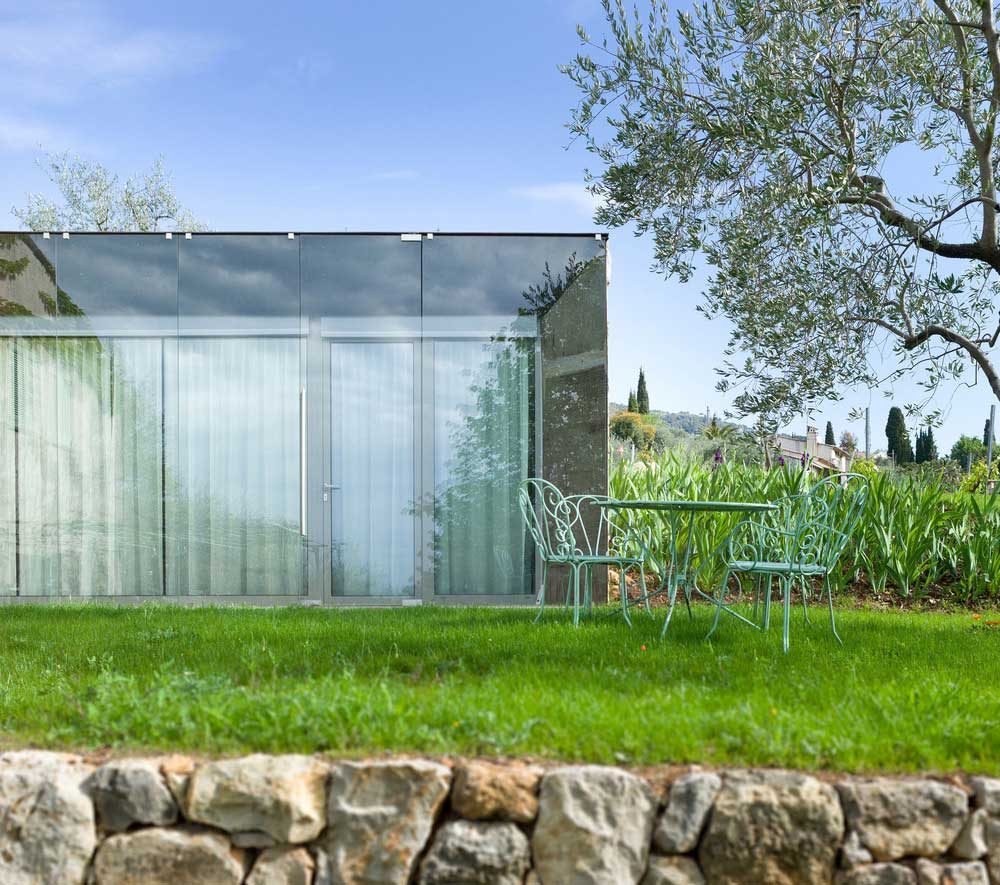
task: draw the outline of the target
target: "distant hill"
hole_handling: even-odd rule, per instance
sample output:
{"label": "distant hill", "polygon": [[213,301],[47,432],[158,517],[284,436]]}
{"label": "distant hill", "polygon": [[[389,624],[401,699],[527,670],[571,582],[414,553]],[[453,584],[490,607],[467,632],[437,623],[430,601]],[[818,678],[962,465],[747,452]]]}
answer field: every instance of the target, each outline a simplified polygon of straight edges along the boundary
{"label": "distant hill", "polygon": [[[692,435],[700,435],[711,419],[702,414],[694,414],[686,411],[674,412],[650,409],[650,415],[656,418],[666,427]],[[624,410],[626,405],[620,403],[610,402],[609,407],[611,415]],[[724,421],[720,423],[731,423]]]}

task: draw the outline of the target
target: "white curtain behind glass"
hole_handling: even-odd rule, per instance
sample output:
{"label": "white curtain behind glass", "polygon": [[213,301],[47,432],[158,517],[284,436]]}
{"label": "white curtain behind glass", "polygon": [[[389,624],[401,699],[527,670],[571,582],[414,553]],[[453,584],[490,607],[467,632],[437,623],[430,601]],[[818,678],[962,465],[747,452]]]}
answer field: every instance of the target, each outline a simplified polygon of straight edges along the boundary
{"label": "white curtain behind glass", "polygon": [[16,554],[15,453],[14,418],[15,400],[14,377],[14,338],[0,336],[0,595],[13,595],[16,591]]}
{"label": "white curtain behind glass", "polygon": [[58,340],[51,338],[22,338],[17,340],[18,430],[19,545],[20,591],[21,595],[54,595],[60,592],[58,497]]}
{"label": "white curtain behind glass", "polygon": [[17,341],[18,429],[18,499],[21,594],[79,596],[162,594],[161,520],[162,448],[160,444],[161,396],[161,343],[155,339],[25,338]]}
{"label": "white curtain behind glass", "polygon": [[333,522],[333,593],[338,596],[413,595],[414,589],[414,359],[412,343],[345,343],[331,343],[331,431],[333,484],[341,487],[331,491]]}
{"label": "white curtain behind glass", "polygon": [[440,341],[434,344],[435,593],[442,594],[524,594],[530,572],[530,554],[516,499],[518,484],[527,477],[530,451],[530,382],[533,341],[527,339],[518,342]]}
{"label": "white curtain behind glass", "polygon": [[119,339],[63,338],[58,344],[59,406],[58,504],[61,595],[162,595],[162,447],[161,443],[162,385],[162,343],[157,339]]}
{"label": "white curtain behind glass", "polygon": [[300,450],[299,427],[300,347],[297,338],[199,338],[178,340],[175,352],[168,347],[167,426],[167,535],[168,591],[171,595],[301,595],[303,591],[303,540],[300,533]]}

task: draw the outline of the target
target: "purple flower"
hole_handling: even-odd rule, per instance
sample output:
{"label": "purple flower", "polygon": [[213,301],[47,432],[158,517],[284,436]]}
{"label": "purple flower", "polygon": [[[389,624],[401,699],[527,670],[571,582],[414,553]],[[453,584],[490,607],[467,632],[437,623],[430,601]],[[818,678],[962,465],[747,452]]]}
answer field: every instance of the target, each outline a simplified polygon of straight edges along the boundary
{"label": "purple flower", "polygon": [[783,456],[779,456],[778,460],[777,461],[777,466],[782,467],[784,467],[786,462]]}

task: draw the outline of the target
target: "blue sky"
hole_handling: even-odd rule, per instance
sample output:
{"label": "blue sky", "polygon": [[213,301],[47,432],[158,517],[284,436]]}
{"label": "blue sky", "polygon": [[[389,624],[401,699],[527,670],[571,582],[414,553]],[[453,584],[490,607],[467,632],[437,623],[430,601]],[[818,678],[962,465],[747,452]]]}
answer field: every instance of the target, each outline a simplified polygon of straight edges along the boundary
{"label": "blue sky", "polygon": [[[593,201],[581,183],[589,158],[581,145],[571,145],[565,125],[576,97],[572,85],[556,69],[578,50],[576,23],[600,33],[603,21],[598,0],[511,0],[500,4],[441,0],[431,3],[332,0],[294,4],[215,2],[201,4],[49,3],[43,9],[0,0],[0,161],[0,228],[18,226],[8,211],[32,190],[52,191],[35,163],[39,148],[74,151],[126,174],[143,169],[163,153],[183,202],[214,229],[313,230],[477,230],[580,231],[593,229]],[[652,274],[650,242],[612,230],[613,281],[609,294],[611,396],[622,400],[643,363],[654,409],[723,412],[727,401],[713,389],[727,328],[696,313],[700,279],[684,286]],[[962,433],[981,434],[991,398],[983,383],[973,390],[949,390],[937,403],[950,412],[938,436],[942,449]],[[887,399],[868,390],[848,392],[844,402],[820,408],[814,419],[862,434],[863,426],[846,423],[850,407],[871,404],[874,447],[883,447]],[[913,389],[900,388],[896,402],[916,399]]]}

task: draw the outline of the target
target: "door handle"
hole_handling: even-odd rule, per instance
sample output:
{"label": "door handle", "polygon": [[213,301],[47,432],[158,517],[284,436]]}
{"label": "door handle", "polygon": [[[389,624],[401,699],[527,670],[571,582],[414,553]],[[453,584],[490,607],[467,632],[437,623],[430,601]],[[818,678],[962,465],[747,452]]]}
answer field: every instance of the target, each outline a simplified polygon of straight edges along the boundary
{"label": "door handle", "polygon": [[341,490],[341,485],[332,483],[323,483],[324,490]]}

